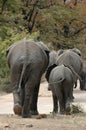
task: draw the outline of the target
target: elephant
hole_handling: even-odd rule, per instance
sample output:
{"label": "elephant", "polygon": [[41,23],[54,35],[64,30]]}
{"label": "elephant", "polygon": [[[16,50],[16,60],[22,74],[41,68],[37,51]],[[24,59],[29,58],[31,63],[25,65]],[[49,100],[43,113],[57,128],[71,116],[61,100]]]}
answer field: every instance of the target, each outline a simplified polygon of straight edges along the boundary
{"label": "elephant", "polygon": [[[64,50],[62,49],[61,49],[57,51],[53,50],[49,53],[49,63],[48,67],[54,65],[52,64],[56,64],[56,60],[58,56],[62,54]],[[50,90],[50,88],[48,87],[49,92]]]}
{"label": "elephant", "polygon": [[72,48],[72,49],[65,50],[61,49],[57,51],[51,51],[49,55],[50,57],[49,66],[48,67],[52,66],[53,64],[57,64],[58,65],[63,64],[67,66],[69,66],[69,69],[70,67],[72,71],[75,75],[75,82],[78,81],[76,79],[79,78],[80,80],[80,74],[82,70],[83,64],[80,50],[76,48]]}
{"label": "elephant", "polygon": [[6,52],[7,58],[7,63],[9,67],[10,71],[11,79],[11,85],[13,89],[13,93],[14,105],[13,109],[15,114],[20,115],[24,118],[31,117],[32,113],[33,115],[38,114],[37,103],[38,99],[38,95],[40,84],[41,79],[42,75],[46,70],[47,67],[49,63],[49,53],[50,51],[48,47],[42,42],[36,42],[33,40],[24,39],[24,40],[19,41],[13,44],[7,49],[7,54]]}
{"label": "elephant", "polygon": [[[78,49],[76,48],[71,49],[71,51],[75,52],[77,54],[81,57],[82,56],[81,51]],[[77,87],[77,81],[76,80],[74,86],[75,89]],[[81,82],[81,76],[80,76],[80,82]],[[81,75],[81,74],[80,74]]]}
{"label": "elephant", "polygon": [[78,55],[77,52],[76,52],[71,49],[64,51],[63,54],[60,55],[57,59],[56,64],[59,65],[63,64],[71,69],[72,73],[74,73],[74,77],[75,81],[76,82],[79,77],[80,80],[80,75],[82,70],[83,64],[83,62],[81,56]]}
{"label": "elephant", "polygon": [[[59,65],[63,64],[71,69],[71,70],[74,75],[75,84],[76,86],[77,79],[81,80],[81,79],[80,75],[82,71],[83,65],[82,57],[79,55],[78,50],[79,49],[74,49],[77,51],[75,51],[71,49],[70,49],[68,50],[67,50],[57,58],[56,64]],[[71,99],[73,102],[74,97],[73,94]]]}
{"label": "elephant", "polygon": [[61,114],[69,114],[70,112],[70,105],[71,101],[70,99],[72,95],[72,90],[74,83],[74,76],[70,68],[62,64],[59,66],[58,66],[55,64],[52,65],[52,66],[47,69],[46,75],[49,85],[50,88],[52,92],[53,102],[53,111],[54,113],[58,113],[58,103],[59,101],[60,113]]}
{"label": "elephant", "polygon": [[58,57],[57,51],[53,50],[49,53],[49,65],[47,66],[51,66],[51,65],[56,63],[57,55]]}
{"label": "elephant", "polygon": [[56,62],[57,58],[65,51],[62,49],[61,49],[57,51],[53,50],[49,53],[49,65],[47,66],[50,66],[57,63]]}
{"label": "elephant", "polygon": [[80,90],[86,90],[86,65],[83,65],[83,67],[82,71],[80,75],[81,78],[80,83]]}
{"label": "elephant", "polygon": [[[49,66],[53,64],[56,64],[56,61],[58,57],[62,54],[68,50],[59,49],[58,51],[52,50],[49,54],[50,58],[49,62]],[[78,49],[76,48],[72,48],[74,49],[68,49],[71,51],[76,53],[77,54],[81,57],[81,51]]]}
{"label": "elephant", "polygon": [[[60,51],[61,53],[56,52],[60,55],[57,55],[57,57],[55,57],[55,60],[53,64],[52,63],[49,67],[48,65],[48,70],[50,68],[51,69],[52,68],[54,63],[57,65],[57,66],[63,64],[71,69],[72,72],[74,76],[75,84],[76,86],[77,79],[81,80],[80,75],[82,71],[83,63],[81,55],[81,51],[80,53],[79,49],[75,48],[72,49],[64,50],[61,49]],[[73,101],[74,97],[72,94],[71,100]],[[48,82],[48,78],[49,78],[46,74],[46,78]],[[48,90],[51,90],[49,86],[48,85]],[[73,92],[73,87],[72,90]],[[49,72],[48,73],[49,75]]]}

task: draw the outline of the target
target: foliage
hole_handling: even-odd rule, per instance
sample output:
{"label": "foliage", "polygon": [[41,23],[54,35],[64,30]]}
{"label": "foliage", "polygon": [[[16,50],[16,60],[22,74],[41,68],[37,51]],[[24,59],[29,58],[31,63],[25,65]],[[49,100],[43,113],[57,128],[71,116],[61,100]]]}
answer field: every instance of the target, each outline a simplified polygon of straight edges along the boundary
{"label": "foliage", "polygon": [[[13,0],[0,0],[0,80],[1,84],[0,86],[6,86],[2,83],[5,83],[9,81],[10,80],[9,75],[9,69],[6,62],[6,50],[10,45],[19,40],[24,38],[25,37],[43,41],[52,49],[69,48],[75,47],[79,48],[82,52],[84,58],[86,54],[85,50],[86,42],[86,3],[82,2],[77,4],[74,8],[66,7],[63,4],[61,0]],[[5,77],[5,82],[3,80]]]}

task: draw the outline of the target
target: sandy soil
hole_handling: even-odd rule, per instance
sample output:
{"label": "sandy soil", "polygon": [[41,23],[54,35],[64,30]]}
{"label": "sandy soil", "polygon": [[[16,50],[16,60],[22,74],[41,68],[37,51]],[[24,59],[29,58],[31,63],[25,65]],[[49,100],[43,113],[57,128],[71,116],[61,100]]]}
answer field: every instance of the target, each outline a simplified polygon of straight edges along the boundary
{"label": "sandy soil", "polygon": [[13,110],[13,98],[12,94],[0,94],[0,130],[29,130],[27,129],[34,130],[86,130],[86,91],[80,91],[79,89],[79,85],[78,83],[78,88],[74,90],[74,98],[75,96],[74,103],[72,104],[77,104],[82,109],[84,113],[75,114],[69,115],[59,115],[54,116],[51,114],[49,113],[51,112],[53,108],[52,103],[52,95],[50,91],[47,91],[47,86],[48,86],[46,82],[45,82],[41,84],[39,96],[38,105],[39,113],[44,115],[39,116],[35,116],[31,118],[24,119],[16,115],[14,115]]}

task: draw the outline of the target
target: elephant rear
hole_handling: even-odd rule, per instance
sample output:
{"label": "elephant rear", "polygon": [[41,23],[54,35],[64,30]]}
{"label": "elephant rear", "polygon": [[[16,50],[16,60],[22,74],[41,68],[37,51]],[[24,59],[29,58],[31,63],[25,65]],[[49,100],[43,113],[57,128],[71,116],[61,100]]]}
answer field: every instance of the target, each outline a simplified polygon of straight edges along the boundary
{"label": "elephant rear", "polygon": [[[54,104],[54,110],[53,108],[54,112],[57,108],[55,108],[59,105],[57,105],[59,100],[60,108],[60,113],[64,113],[67,109],[68,108],[70,107],[70,101],[72,100],[70,100],[72,96],[73,90],[74,80],[73,75],[70,69],[69,68],[64,66],[65,65],[62,65],[58,66],[53,69],[50,74],[49,81],[49,85],[52,92]],[[56,101],[57,99],[57,103]]]}
{"label": "elephant rear", "polygon": [[58,66],[59,65],[63,64],[68,67],[69,67],[74,74],[75,80],[76,81],[79,77],[80,74],[82,70],[83,65],[82,58],[74,52],[70,50],[68,50],[66,51],[58,57],[56,62]]}
{"label": "elephant rear", "polygon": [[8,65],[10,69],[11,75],[11,84],[13,88],[14,106],[14,112],[19,115],[21,110],[22,117],[30,117],[30,112],[38,114],[37,108],[37,104],[39,88],[40,83],[42,74],[44,73],[48,65],[49,61],[49,50],[45,44],[41,43],[40,44],[32,40],[28,40],[24,39],[24,40],[18,42],[13,44],[13,45],[9,47],[7,54],[7,59]]}

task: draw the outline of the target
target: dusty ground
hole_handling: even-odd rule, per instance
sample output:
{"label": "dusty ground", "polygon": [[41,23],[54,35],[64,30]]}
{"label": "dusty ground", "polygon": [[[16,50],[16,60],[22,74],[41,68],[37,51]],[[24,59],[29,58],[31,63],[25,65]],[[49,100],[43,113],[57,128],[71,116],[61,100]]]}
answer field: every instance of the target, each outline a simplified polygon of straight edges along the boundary
{"label": "dusty ground", "polygon": [[[34,117],[30,119],[24,119],[20,117],[13,114],[13,109],[12,111],[13,103],[13,99],[12,94],[1,94],[0,97],[0,130],[29,130],[27,129],[34,130],[86,130],[86,91],[80,91],[79,88],[78,88],[74,90],[74,98],[75,96],[74,104],[76,104],[85,112],[83,113],[68,115],[61,115],[53,116],[49,113],[52,111],[52,101],[51,92],[47,91],[47,83],[45,82],[41,84],[41,89],[40,89],[38,105],[39,110],[40,114],[47,114],[47,118],[45,115],[44,118],[39,119],[41,118],[39,117]],[[79,83],[78,86],[79,87]]]}

